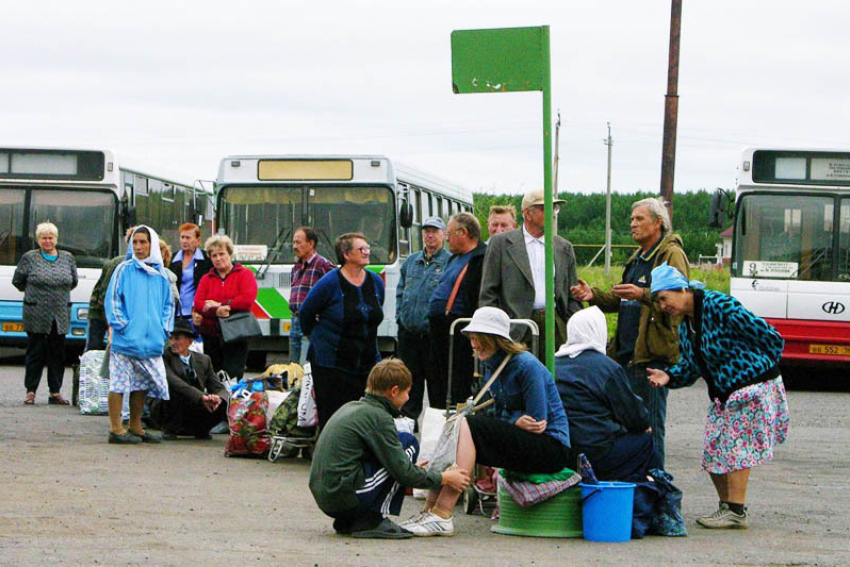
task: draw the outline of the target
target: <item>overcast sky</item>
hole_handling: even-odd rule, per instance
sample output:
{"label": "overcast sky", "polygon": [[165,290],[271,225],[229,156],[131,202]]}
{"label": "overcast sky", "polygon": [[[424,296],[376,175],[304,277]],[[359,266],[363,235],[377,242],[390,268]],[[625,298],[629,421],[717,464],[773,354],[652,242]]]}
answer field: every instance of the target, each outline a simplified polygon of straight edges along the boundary
{"label": "overcast sky", "polygon": [[[379,153],[479,191],[514,193],[543,185],[541,93],[456,95],[452,93],[450,34],[456,29],[549,25],[551,29],[552,107],[561,111],[560,191],[604,191],[606,180],[606,122],[611,121],[614,140],[612,185],[615,191],[658,190],[670,22],[670,0],[635,0],[531,2],[472,0],[404,1],[219,2],[215,0],[28,2],[5,3],[0,21],[0,65],[4,83],[0,99],[0,145],[65,145],[102,147],[169,166],[195,178],[214,179],[220,158],[235,153]],[[679,88],[680,99],[675,191],[734,186],[741,149],[749,145],[850,149],[850,104],[847,57],[850,52],[850,1],[684,0]]]}

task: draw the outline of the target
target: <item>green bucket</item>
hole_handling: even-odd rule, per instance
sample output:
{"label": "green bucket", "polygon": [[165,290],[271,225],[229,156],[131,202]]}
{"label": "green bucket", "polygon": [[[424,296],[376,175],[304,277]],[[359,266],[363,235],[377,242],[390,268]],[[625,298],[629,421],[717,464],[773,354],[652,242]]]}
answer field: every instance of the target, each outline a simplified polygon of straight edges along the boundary
{"label": "green bucket", "polygon": [[491,531],[501,534],[540,537],[583,538],[581,499],[581,489],[577,486],[568,489],[545,501],[527,508],[521,508],[504,488],[500,486],[500,514],[498,523],[491,526]]}

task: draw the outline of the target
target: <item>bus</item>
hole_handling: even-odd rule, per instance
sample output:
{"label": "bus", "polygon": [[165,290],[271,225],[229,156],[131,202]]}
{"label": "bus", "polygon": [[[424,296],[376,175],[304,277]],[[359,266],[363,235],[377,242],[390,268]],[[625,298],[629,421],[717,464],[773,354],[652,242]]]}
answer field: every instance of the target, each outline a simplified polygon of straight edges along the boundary
{"label": "bus", "polygon": [[263,366],[267,352],[288,352],[288,335],[291,324],[291,313],[289,309],[290,273],[295,259],[291,244],[293,233],[300,226],[312,226],[319,234],[318,253],[336,263],[333,243],[338,236],[347,232],[362,232],[372,247],[370,270],[381,275],[386,287],[383,321],[378,330],[379,346],[382,352],[391,353],[396,351],[395,291],[401,264],[408,255],[422,249],[421,228],[422,221],[431,216],[448,217],[458,212],[473,211],[472,191],[408,167],[397,165],[385,156],[343,155],[297,155],[261,156],[233,155],[221,161],[215,185],[216,226],[219,233],[227,234],[235,244],[235,259],[256,273],[259,288],[254,310],[264,334],[252,341],[249,363],[253,368]]}
{"label": "bus", "polygon": [[78,354],[84,346],[87,332],[88,304],[92,290],[101,273],[102,264],[127,250],[123,235],[127,228],[136,224],[146,224],[152,227],[176,250],[179,245],[179,226],[185,222],[196,222],[208,236],[212,233],[213,213],[212,189],[194,180],[139,162],[118,157],[113,151],[102,149],[0,147],[0,346],[24,346],[27,340],[22,321],[23,294],[13,287],[11,281],[16,265],[25,252],[38,248],[34,235],[35,228],[40,222],[52,221],[59,229],[58,248],[73,253],[78,268],[79,284],[71,293],[71,319],[66,341],[69,353]]}
{"label": "bus", "polygon": [[749,148],[744,151],[737,185],[731,269],[731,293],[749,309],[769,322],[782,334],[786,342],[782,363],[787,366],[825,366],[850,368],[850,151],[835,151]]}

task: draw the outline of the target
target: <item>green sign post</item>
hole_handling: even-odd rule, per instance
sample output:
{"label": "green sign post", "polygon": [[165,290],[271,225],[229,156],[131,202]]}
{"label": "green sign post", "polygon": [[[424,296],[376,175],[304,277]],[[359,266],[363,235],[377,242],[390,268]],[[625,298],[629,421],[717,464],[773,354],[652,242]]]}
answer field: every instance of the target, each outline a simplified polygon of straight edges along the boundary
{"label": "green sign post", "polygon": [[549,26],[534,27],[470,30],[457,30],[451,33],[452,53],[452,76],[454,92],[460,94],[541,91],[543,102],[543,135],[545,239],[545,271],[546,317],[545,342],[547,366],[554,376],[554,323],[554,266],[553,239],[555,231],[553,220],[550,58]]}

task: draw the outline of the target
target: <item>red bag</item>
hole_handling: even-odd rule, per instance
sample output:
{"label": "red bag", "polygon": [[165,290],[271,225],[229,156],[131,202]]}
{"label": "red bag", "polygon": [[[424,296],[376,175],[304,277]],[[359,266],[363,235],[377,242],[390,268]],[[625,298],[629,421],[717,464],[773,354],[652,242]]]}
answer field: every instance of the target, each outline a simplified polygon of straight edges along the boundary
{"label": "red bag", "polygon": [[269,403],[268,398],[265,392],[253,392],[247,397],[238,396],[231,398],[228,409],[228,419],[230,434],[225,450],[225,457],[240,456],[250,456],[263,457],[268,453],[270,446],[270,439],[266,427],[266,414]]}

